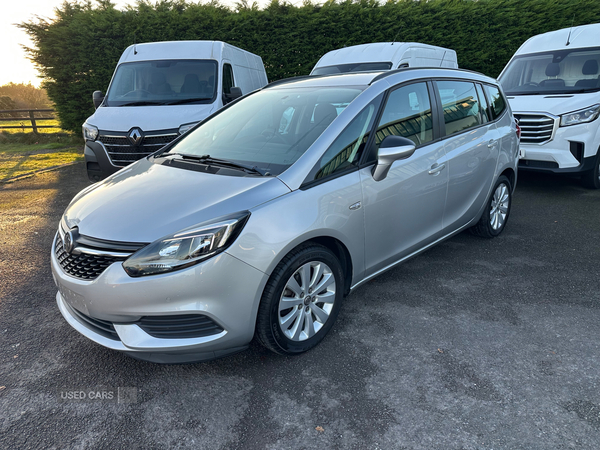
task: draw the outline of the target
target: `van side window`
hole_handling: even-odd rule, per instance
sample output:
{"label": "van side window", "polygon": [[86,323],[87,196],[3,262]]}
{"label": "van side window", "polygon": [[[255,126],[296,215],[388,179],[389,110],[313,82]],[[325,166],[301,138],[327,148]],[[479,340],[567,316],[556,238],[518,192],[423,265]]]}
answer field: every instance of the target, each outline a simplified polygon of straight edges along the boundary
{"label": "van side window", "polygon": [[234,83],[234,79],[232,67],[230,64],[225,63],[223,66],[223,93],[226,94],[230,94],[230,89],[235,85]]}
{"label": "van side window", "polygon": [[479,84],[476,85],[479,101],[481,105],[481,114],[483,123],[486,123],[491,121],[492,120],[490,116],[489,106],[481,85]]}
{"label": "van side window", "polygon": [[436,83],[441,99],[444,117],[445,127],[445,134],[450,135],[481,124],[482,122],[479,110],[479,104],[475,84],[470,82],[456,81],[437,81]]}
{"label": "van side window", "polygon": [[485,89],[489,99],[491,103],[491,110],[493,119],[497,119],[502,114],[506,107],[506,103],[502,95],[497,87],[489,85],[485,85]]}
{"label": "van side window", "polygon": [[433,129],[432,112],[427,84],[424,82],[420,82],[401,87],[392,91],[389,96],[377,129],[375,145],[377,149],[384,138],[389,135],[403,136],[411,140],[418,146],[433,140]]}
{"label": "van side window", "polygon": [[306,179],[307,182],[320,179],[337,172],[357,166],[360,160],[370,136],[370,132],[373,126],[383,95],[381,94],[359,113],[342,132],[324,154]]}

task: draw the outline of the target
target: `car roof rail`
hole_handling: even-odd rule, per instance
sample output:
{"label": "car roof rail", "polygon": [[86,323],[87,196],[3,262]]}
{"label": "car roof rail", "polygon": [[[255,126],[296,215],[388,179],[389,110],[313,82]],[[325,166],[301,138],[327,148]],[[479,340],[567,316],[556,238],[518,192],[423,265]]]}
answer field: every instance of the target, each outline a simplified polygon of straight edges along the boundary
{"label": "car roof rail", "polygon": [[437,69],[445,70],[462,72],[466,72],[483,76],[487,78],[492,78],[479,72],[467,69],[460,68],[440,67],[413,67],[411,68],[403,68],[391,70],[382,73],[373,78],[369,84],[369,85],[379,80],[392,75],[402,72],[418,70]]}

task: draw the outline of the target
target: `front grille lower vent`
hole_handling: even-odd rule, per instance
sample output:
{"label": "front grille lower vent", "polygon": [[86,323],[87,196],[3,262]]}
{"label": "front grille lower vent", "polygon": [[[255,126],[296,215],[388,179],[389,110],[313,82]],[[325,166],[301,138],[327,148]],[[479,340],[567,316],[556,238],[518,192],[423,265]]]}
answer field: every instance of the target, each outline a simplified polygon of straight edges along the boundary
{"label": "front grille lower vent", "polygon": [[112,323],[108,321],[98,319],[90,317],[82,313],[74,308],[69,306],[69,311],[81,322],[89,328],[93,330],[97,333],[109,339],[114,340],[121,341]]}
{"label": "front grille lower vent", "polygon": [[207,316],[198,314],[189,314],[187,315],[165,316],[146,316],[141,318],[136,324],[151,336],[164,339],[193,338],[203,337],[221,333],[224,329]]}
{"label": "front grille lower vent", "polygon": [[553,133],[556,119],[546,114],[515,114],[515,116],[518,120],[521,131],[521,143],[540,144],[550,141],[553,137]]}
{"label": "front grille lower vent", "polygon": [[155,152],[167,144],[173,141],[178,135],[176,131],[175,132],[153,135],[146,135],[138,145],[133,145],[126,135],[113,135],[99,134],[98,141],[103,143],[113,164],[120,166],[126,166],[150,154]]}
{"label": "front grille lower vent", "polygon": [[56,240],[55,249],[55,253],[59,263],[62,268],[68,275],[85,280],[91,280],[95,279],[109,266],[115,262],[127,259],[123,257],[103,256],[82,253],[78,254],[70,254],[66,252],[63,247],[63,241],[58,233]]}

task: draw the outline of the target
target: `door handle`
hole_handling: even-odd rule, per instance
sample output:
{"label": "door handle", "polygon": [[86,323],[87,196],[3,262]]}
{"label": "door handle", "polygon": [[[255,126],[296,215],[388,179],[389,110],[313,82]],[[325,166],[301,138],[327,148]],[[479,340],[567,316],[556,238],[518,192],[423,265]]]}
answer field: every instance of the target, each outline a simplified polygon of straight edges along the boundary
{"label": "door handle", "polygon": [[434,164],[428,172],[431,175],[437,176],[445,167],[445,163],[443,164],[436,164],[438,163]]}
{"label": "door handle", "polygon": [[493,140],[490,140],[488,144],[488,148],[492,148],[496,146],[497,141]]}

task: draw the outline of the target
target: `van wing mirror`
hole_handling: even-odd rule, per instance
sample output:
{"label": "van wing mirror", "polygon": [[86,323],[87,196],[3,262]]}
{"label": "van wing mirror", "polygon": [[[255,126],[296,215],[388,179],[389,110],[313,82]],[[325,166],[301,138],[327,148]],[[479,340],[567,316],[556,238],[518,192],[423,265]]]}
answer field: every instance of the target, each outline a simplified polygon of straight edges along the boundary
{"label": "van wing mirror", "polygon": [[239,98],[243,95],[242,92],[241,88],[235,86],[230,88],[230,93],[228,94],[224,94],[225,102],[226,103],[228,103],[238,98]]}
{"label": "van wing mirror", "polygon": [[103,101],[105,97],[102,91],[94,91],[93,94],[93,100],[94,106],[96,109],[100,106]]}
{"label": "van wing mirror", "polygon": [[413,141],[403,137],[394,135],[388,135],[383,140],[380,145],[377,156],[377,162],[373,170],[373,177],[376,182],[385,179],[393,163],[398,160],[410,157],[415,151],[416,147]]}

